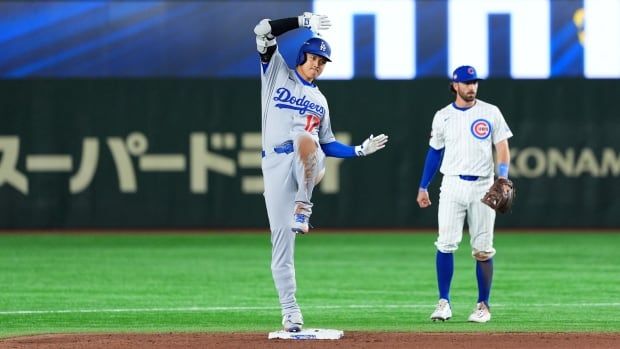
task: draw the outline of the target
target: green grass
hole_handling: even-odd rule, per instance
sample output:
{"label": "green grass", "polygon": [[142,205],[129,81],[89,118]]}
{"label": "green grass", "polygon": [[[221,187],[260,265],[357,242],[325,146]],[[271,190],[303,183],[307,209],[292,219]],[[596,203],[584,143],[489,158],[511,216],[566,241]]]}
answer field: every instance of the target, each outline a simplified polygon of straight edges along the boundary
{"label": "green grass", "polygon": [[[336,328],[346,330],[395,331],[472,331],[620,332],[620,234],[522,234],[501,232],[496,237],[495,277],[491,300],[493,320],[486,324],[467,324],[466,319],[474,306],[477,295],[474,266],[466,235],[457,254],[452,292],[453,319],[445,323],[432,323],[427,319],[436,301],[433,234],[312,234],[298,237],[296,251],[298,297],[308,327]],[[154,235],[87,234],[83,235],[24,235],[0,235],[0,337],[27,334],[69,332],[269,331],[279,329],[280,311],[270,271],[270,244],[268,234]]]}

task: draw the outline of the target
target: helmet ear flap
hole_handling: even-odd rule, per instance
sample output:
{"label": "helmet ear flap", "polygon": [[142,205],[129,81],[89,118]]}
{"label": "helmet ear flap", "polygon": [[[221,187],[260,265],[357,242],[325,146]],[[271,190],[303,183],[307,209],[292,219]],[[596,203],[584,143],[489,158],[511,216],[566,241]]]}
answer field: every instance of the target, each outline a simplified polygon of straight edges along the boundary
{"label": "helmet ear flap", "polygon": [[301,49],[298,54],[297,58],[296,63],[297,66],[302,65],[305,63],[306,59],[306,52],[302,49]]}

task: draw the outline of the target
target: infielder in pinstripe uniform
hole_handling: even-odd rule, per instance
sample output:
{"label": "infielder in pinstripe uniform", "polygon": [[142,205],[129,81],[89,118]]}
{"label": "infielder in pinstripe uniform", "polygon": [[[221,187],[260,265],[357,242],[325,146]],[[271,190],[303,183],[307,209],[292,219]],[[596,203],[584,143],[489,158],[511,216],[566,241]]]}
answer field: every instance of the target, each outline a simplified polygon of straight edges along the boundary
{"label": "infielder in pinstripe uniform", "polygon": [[436,266],[439,295],[439,300],[435,310],[431,315],[431,319],[445,321],[452,317],[450,301],[450,289],[454,266],[454,253],[462,239],[464,221],[466,216],[469,230],[472,255],[476,261],[476,273],[478,284],[478,298],[476,307],[467,320],[474,322],[488,322],[491,318],[489,299],[493,274],[493,257],[496,252],[493,246],[495,211],[480,201],[494,181],[494,165],[492,148],[495,147],[498,167],[498,176],[507,178],[510,160],[508,140],[513,135],[498,107],[476,98],[479,78],[474,68],[470,66],[461,66],[455,70],[452,77],[451,88],[456,97],[454,102],[440,110],[434,116],[430,141],[417,197],[417,202],[421,208],[429,207],[431,203],[427,190],[437,170],[443,174],[439,197],[438,216],[438,237],[436,241]]}
{"label": "infielder in pinstripe uniform", "polygon": [[311,198],[314,187],[321,179],[325,170],[325,156],[348,158],[369,155],[384,147],[388,139],[385,135],[371,136],[358,146],[349,146],[336,141],[331,129],[329,109],[325,98],[314,82],[319,77],[330,60],[331,50],[327,42],[319,37],[314,37],[304,42],[298,53],[295,69],[290,69],[277,49],[276,37],[288,31],[298,28],[309,28],[313,33],[330,28],[331,24],[328,17],[307,12],[300,16],[275,20],[262,19],[254,29],[261,65],[262,101],[262,138],[263,154],[262,167],[265,189],[264,193],[271,231],[272,253],[272,274],[279,296],[283,318],[282,323],[286,331],[295,332],[302,330],[303,318],[295,297],[296,285],[294,262],[294,246],[296,234],[309,232],[309,220],[313,205]]}

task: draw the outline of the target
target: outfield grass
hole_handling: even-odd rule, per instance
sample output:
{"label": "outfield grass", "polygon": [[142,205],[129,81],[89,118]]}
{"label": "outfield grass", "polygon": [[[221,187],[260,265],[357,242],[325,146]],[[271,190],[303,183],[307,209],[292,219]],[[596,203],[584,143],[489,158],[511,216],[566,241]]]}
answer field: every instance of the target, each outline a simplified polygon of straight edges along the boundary
{"label": "outfield grass", "polygon": [[[457,254],[452,294],[454,318],[447,323],[432,323],[428,319],[436,301],[433,234],[344,234],[332,233],[310,234],[298,238],[296,254],[299,301],[308,327],[323,327],[347,330],[396,331],[471,331],[620,332],[620,234],[499,233],[496,237],[495,277],[491,300],[493,320],[485,325],[465,322],[475,303],[477,295],[474,266],[466,240]],[[27,334],[66,332],[270,331],[279,329],[279,307],[270,272],[270,244],[268,234],[227,234],[190,235],[170,234],[0,235],[0,337]]]}

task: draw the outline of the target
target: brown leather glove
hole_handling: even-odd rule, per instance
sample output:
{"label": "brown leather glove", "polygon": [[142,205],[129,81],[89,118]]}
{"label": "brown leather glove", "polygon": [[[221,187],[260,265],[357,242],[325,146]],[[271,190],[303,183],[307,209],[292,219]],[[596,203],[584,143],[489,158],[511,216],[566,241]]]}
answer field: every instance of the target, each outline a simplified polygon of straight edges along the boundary
{"label": "brown leather glove", "polygon": [[497,178],[496,180],[481,200],[482,202],[490,207],[496,211],[502,214],[507,212],[511,209],[515,196],[515,191],[513,183],[509,179],[503,178]]}

